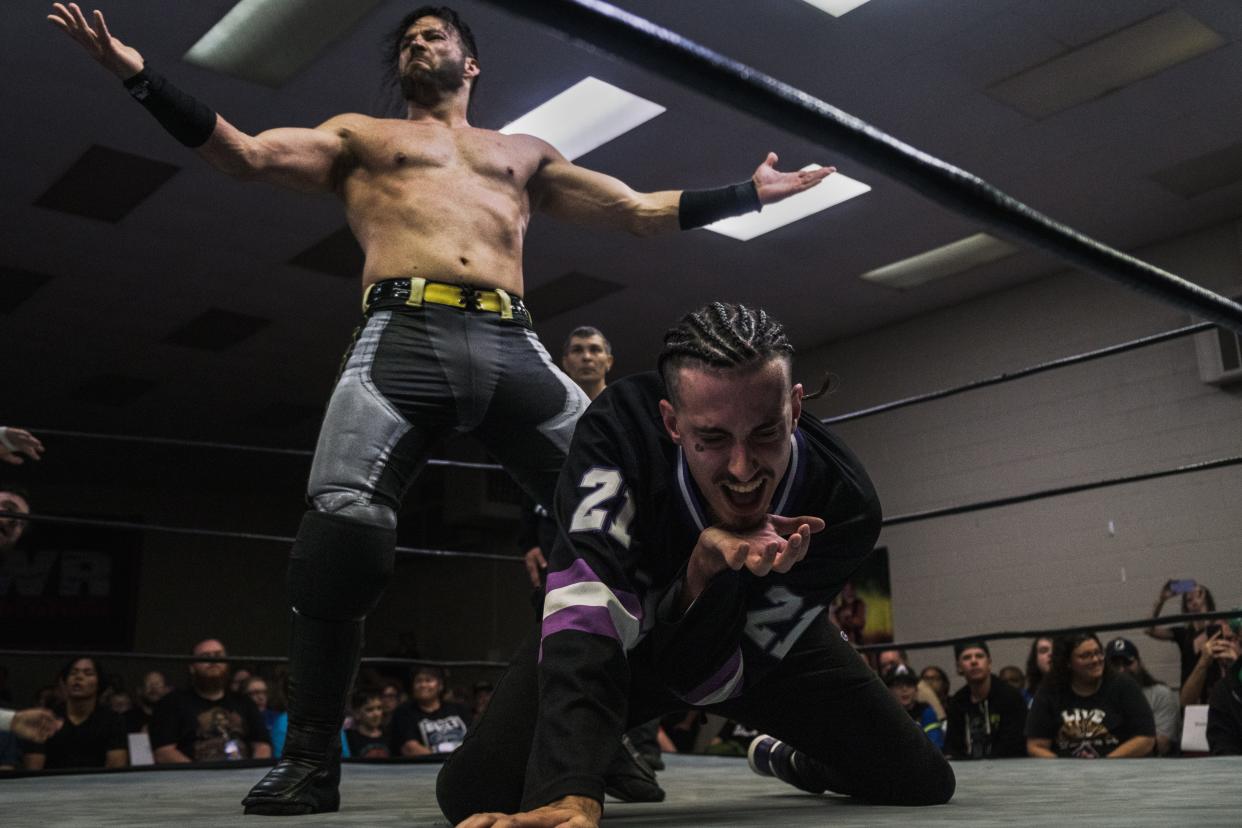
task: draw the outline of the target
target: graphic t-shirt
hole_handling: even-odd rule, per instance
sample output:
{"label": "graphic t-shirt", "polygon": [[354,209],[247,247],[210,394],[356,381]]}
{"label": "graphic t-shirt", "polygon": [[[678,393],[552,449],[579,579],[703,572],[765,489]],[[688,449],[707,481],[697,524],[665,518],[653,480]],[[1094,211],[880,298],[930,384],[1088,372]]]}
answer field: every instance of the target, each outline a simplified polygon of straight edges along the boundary
{"label": "graphic t-shirt", "polygon": [[470,712],[465,706],[449,702],[442,703],[438,709],[429,713],[421,709],[411,700],[394,709],[391,725],[392,731],[392,754],[400,757],[402,745],[411,740],[418,741],[435,753],[449,753],[456,749],[464,739],[471,717]]}
{"label": "graphic t-shirt", "polygon": [[970,686],[963,687],[950,698],[948,709],[948,731],[946,751],[956,758],[968,758],[977,759],[1027,756],[1024,732],[1027,716],[1027,703],[1020,692],[992,675],[989,696],[977,703],[972,701]]}
{"label": "graphic t-shirt", "polygon": [[252,742],[270,743],[270,737],[259,710],[249,698],[241,694],[227,692],[220,700],[208,700],[189,689],[171,692],[156,705],[149,731],[152,749],[172,744],[193,761],[218,761],[251,757]]}
{"label": "graphic t-shirt", "polygon": [[1068,688],[1062,691],[1051,691],[1046,684],[1038,691],[1027,720],[1027,738],[1052,739],[1051,749],[1061,758],[1098,758],[1106,756],[1123,743],[1136,736],[1155,736],[1155,725],[1152,711],[1138,685],[1127,675],[1107,675],[1095,693],[1084,698]]}
{"label": "graphic t-shirt", "polygon": [[345,736],[348,744],[350,756],[355,759],[370,759],[389,758],[393,755],[390,746],[390,738],[387,730],[382,730],[378,736],[368,736],[355,729],[345,730]]}

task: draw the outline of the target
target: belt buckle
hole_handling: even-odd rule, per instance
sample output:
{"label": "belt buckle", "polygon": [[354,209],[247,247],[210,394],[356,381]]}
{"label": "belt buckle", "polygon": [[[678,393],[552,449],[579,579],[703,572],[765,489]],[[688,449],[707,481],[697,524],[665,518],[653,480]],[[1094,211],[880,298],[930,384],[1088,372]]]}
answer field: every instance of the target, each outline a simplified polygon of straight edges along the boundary
{"label": "belt buckle", "polygon": [[473,286],[463,284],[459,286],[460,294],[460,300],[462,307],[468,310],[475,311],[480,310],[479,295],[479,291]]}

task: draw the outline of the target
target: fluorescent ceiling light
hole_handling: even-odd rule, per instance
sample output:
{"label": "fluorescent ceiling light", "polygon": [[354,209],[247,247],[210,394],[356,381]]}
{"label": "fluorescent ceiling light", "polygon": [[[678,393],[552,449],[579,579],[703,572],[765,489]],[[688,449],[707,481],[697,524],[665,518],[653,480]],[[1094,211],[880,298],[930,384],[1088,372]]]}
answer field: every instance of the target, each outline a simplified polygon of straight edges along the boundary
{"label": "fluorescent ceiling light", "polygon": [[527,134],[536,136],[551,144],[569,160],[577,158],[635,128],[665,111],[664,107],[593,77],[589,76],[500,129],[503,134]]}
{"label": "fluorescent ceiling light", "polygon": [[[809,190],[773,204],[764,206],[761,212],[754,212],[726,219],[708,225],[704,228],[744,242],[870,191],[872,187],[862,182],[839,173],[834,173]],[[821,165],[814,164],[801,168],[806,171],[819,169]]]}
{"label": "fluorescent ceiling light", "polygon": [[868,2],[868,0],[804,0],[809,4],[836,17],[839,17]]}
{"label": "fluorescent ceiling light", "polygon": [[1180,8],[1141,21],[996,83],[987,90],[991,96],[1033,118],[1043,118],[1057,112],[1095,99],[1225,45],[1226,39]]}
{"label": "fluorescent ceiling light", "polygon": [[1007,257],[1021,249],[1014,245],[984,233],[979,233],[951,243],[862,274],[860,278],[893,288],[905,289],[954,274]]}
{"label": "fluorescent ceiling light", "polygon": [[279,87],[300,71],[321,53],[327,45],[347,31],[381,1],[373,0],[241,0],[186,52],[183,59],[195,65],[273,87]]}

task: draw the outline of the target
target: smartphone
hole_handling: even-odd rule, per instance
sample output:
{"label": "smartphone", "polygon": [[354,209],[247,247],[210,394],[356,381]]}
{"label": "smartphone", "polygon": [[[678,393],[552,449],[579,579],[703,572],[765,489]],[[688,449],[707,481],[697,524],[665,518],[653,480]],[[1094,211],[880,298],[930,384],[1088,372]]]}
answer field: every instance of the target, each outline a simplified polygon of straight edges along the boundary
{"label": "smartphone", "polygon": [[1195,589],[1197,585],[1193,579],[1184,579],[1180,580],[1170,580],[1168,586],[1169,590],[1174,594],[1183,594],[1188,593]]}

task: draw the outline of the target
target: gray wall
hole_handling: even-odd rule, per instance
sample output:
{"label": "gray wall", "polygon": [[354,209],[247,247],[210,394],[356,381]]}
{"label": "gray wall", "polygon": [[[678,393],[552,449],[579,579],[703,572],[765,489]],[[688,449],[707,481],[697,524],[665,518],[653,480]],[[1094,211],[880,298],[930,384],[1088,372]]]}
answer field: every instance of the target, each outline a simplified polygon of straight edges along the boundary
{"label": "gray wall", "polygon": [[[1193,578],[1211,587],[1221,608],[1242,605],[1242,468],[1232,467],[886,528],[879,542],[889,547],[896,639],[909,640],[1138,618],[1149,612],[1163,582],[1170,578]],[[838,426],[839,431],[868,465],[889,516],[1202,461],[1242,453],[1242,387],[1220,388],[1200,382],[1193,338],[1184,339]],[[800,355],[795,372],[809,387],[828,368],[843,379],[838,393],[811,405],[819,417],[837,414],[1189,324],[1188,315],[1101,278],[1067,271]],[[1238,229],[1231,223],[1137,253],[1146,259],[1217,291],[1242,285]],[[1176,647],[1129,632],[1154,675],[1176,686],[1178,680]],[[1024,663],[1029,642],[998,642],[992,649],[995,667]],[[952,674],[952,652],[944,648],[911,654],[915,666],[939,663]]]}

